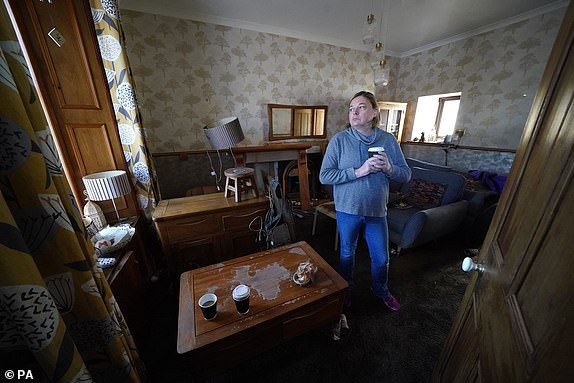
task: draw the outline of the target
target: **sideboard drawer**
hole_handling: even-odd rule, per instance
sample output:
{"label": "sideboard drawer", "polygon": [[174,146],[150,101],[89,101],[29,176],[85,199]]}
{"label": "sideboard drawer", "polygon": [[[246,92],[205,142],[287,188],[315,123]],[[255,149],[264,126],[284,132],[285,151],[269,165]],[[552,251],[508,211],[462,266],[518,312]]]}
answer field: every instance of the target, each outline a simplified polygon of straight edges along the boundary
{"label": "sideboard drawer", "polygon": [[343,295],[340,293],[326,299],[318,301],[313,304],[299,310],[285,319],[282,324],[283,338],[288,339],[300,335],[304,329],[316,328],[331,323],[333,317],[340,313],[342,309]]}
{"label": "sideboard drawer", "polygon": [[172,243],[179,241],[184,241],[209,235],[220,231],[220,223],[219,216],[214,214],[207,215],[171,221],[166,227],[169,240]]}
{"label": "sideboard drawer", "polygon": [[259,222],[255,222],[251,225],[254,230],[258,230],[263,223],[267,209],[260,209],[256,210],[246,210],[222,215],[223,231],[228,232],[248,231],[249,227],[253,220],[257,217],[261,217],[261,220]]}

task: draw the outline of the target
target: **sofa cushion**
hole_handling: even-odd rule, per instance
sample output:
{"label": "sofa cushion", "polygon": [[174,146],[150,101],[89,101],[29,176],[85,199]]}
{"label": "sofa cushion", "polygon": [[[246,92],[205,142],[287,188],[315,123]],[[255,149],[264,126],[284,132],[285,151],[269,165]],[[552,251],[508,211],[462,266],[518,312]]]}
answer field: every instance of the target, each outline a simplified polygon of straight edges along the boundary
{"label": "sofa cushion", "polygon": [[406,224],[419,210],[419,209],[415,207],[411,207],[405,209],[389,208],[387,214],[388,228],[390,232],[400,233],[402,234]]}
{"label": "sofa cushion", "polygon": [[408,188],[405,194],[405,202],[410,205],[412,205],[421,209],[427,209],[440,206],[444,195],[448,185],[420,179],[413,179],[409,184]]}
{"label": "sofa cushion", "polygon": [[416,179],[419,179],[435,183],[448,185],[445,191],[440,206],[458,201],[462,198],[465,182],[465,177],[457,172],[451,171],[447,172],[443,171],[437,171],[413,167],[412,170],[412,178],[410,182],[402,185],[401,192],[406,193],[412,181]]}

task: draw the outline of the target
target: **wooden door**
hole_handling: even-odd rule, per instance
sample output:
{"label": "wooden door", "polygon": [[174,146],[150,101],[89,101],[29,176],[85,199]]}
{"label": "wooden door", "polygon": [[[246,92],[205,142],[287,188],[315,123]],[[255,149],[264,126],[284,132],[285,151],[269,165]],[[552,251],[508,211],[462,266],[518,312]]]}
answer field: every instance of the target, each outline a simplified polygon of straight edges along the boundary
{"label": "wooden door", "polygon": [[493,221],[478,259],[485,267],[483,274],[475,271],[433,375],[433,381],[451,382],[570,382],[574,374],[574,106],[574,7],[572,2],[567,11],[530,114],[514,164]]}
{"label": "wooden door", "polygon": [[[7,0],[7,5],[30,63],[42,102],[48,118],[70,186],[80,210],[85,203],[83,176],[95,172],[118,169],[128,170],[120,140],[114,111],[107,84],[88,0],[61,0],[52,2],[33,0]],[[137,212],[135,193],[116,199],[116,204],[122,216],[136,216]],[[116,217],[111,201],[97,202],[110,217]],[[54,26],[63,38],[63,43],[57,44],[49,35]]]}

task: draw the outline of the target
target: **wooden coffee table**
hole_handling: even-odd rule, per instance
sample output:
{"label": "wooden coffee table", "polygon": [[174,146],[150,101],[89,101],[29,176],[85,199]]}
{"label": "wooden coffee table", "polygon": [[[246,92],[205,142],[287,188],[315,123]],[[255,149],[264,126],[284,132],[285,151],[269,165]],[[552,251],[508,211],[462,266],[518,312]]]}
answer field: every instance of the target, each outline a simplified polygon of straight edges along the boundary
{"label": "wooden coffee table", "polygon": [[[177,347],[178,354],[190,353],[195,361],[217,359],[217,366],[226,368],[286,340],[315,328],[336,323],[342,310],[344,292],[348,284],[330,265],[304,241],[292,244],[186,272],[181,275]],[[239,314],[232,299],[232,288],[242,283],[251,287],[250,310],[246,315]],[[314,281],[306,286],[298,286],[292,278],[300,263],[308,260],[318,266]],[[218,297],[216,318],[210,321],[205,320],[197,303],[200,296],[208,292],[215,293]]]}

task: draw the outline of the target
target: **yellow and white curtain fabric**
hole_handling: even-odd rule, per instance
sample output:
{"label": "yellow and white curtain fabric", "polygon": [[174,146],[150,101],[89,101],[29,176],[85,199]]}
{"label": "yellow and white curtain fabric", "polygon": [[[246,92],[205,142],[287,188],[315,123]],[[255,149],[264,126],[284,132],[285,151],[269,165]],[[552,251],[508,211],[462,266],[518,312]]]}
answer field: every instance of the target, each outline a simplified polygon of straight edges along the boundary
{"label": "yellow and white curtain fabric", "polygon": [[136,100],[134,83],[127,56],[124,49],[125,41],[120,21],[119,9],[117,0],[90,0],[95,28],[98,41],[118,125],[119,133],[127,165],[131,172],[140,206],[149,219],[155,206],[156,200],[155,187],[150,172],[152,171],[151,158],[148,154],[143,128],[141,126],[140,115]]}
{"label": "yellow and white curtain fabric", "polygon": [[63,170],[55,145],[32,80],[3,2],[0,2],[0,349],[0,365],[6,369],[15,370],[29,368],[35,381],[74,382],[94,381],[99,382],[137,382],[142,380],[143,367],[129,331],[103,274],[95,261],[94,250],[87,237]]}

